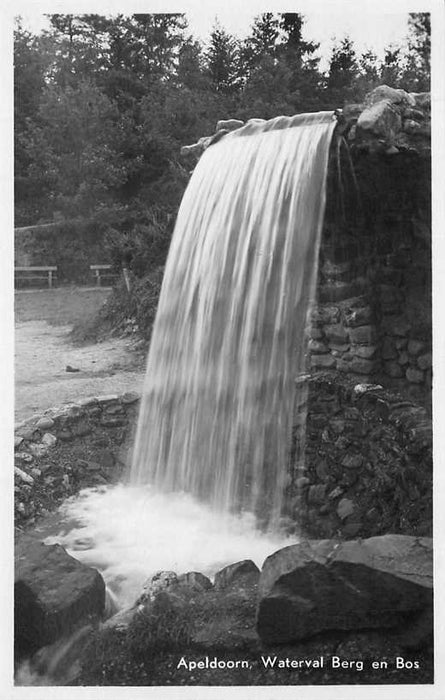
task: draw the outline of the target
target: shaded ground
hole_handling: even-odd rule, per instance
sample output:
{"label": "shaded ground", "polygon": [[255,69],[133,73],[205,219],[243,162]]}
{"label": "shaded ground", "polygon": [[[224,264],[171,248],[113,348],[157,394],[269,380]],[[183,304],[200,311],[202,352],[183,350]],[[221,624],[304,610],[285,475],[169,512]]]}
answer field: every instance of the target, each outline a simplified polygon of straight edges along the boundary
{"label": "shaded ground", "polygon": [[[16,329],[15,334],[15,417],[17,421],[25,419],[34,413],[59,404],[69,402],[86,396],[117,393],[141,389],[145,363],[140,353],[135,352],[135,344],[132,338],[115,338],[95,344],[74,346],[70,338],[71,326],[93,316],[103,304],[109,293],[107,289],[70,288],[66,289],[21,291],[16,293],[15,300]],[[74,372],[66,371],[67,365],[80,371]]]}
{"label": "shaded ground", "polygon": [[[334,637],[333,641],[316,640],[319,645],[313,644],[311,640],[297,647],[277,647],[269,649],[262,654],[252,655],[250,651],[226,653],[201,651],[188,647],[174,653],[161,654],[135,663],[134,658],[128,659],[126,665],[116,654],[100,680],[98,675],[80,678],[80,684],[130,686],[299,686],[355,685],[433,684],[433,663],[431,649],[414,653],[387,654],[385,649],[380,649],[375,659],[363,659],[363,670],[357,670],[354,659],[340,657],[342,662],[351,664],[350,670],[333,668],[330,649],[339,645],[339,638]],[[209,662],[215,659],[232,662],[241,661],[248,662],[248,668],[191,670],[177,667],[181,660],[205,663],[207,656]],[[324,658],[324,669],[264,668],[261,656],[275,658],[286,664],[295,660],[307,660]],[[372,667],[372,661],[382,664],[380,668]],[[315,653],[308,652],[311,646],[315,646]],[[398,662],[402,668],[395,667]],[[95,667],[92,673],[97,672]]]}

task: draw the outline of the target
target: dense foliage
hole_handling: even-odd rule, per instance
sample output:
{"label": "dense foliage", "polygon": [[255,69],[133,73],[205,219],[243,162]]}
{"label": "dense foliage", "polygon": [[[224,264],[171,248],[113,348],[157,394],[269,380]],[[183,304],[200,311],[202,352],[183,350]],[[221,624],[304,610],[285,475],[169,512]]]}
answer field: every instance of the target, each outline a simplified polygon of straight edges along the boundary
{"label": "dense foliage", "polygon": [[[54,263],[79,257],[85,266],[88,255],[78,253],[80,239],[82,250],[94,249],[95,263],[113,259],[118,265],[125,255],[139,277],[164,262],[177,208],[189,175],[179,160],[179,147],[213,131],[217,119],[231,116],[243,119],[333,108],[362,99],[365,93],[381,82],[419,92],[429,88],[429,14],[410,14],[409,37],[405,49],[390,47],[381,61],[370,50],[359,56],[350,37],[334,43],[327,72],[321,72],[316,43],[303,38],[304,18],[298,13],[264,13],[254,19],[248,37],[241,41],[216,23],[205,47],[190,34],[184,14],[88,15],[50,15],[50,29],[34,36],[17,21],[15,36],[15,171],[16,227],[51,221],[61,221],[52,249],[47,245],[42,256],[55,258]],[[42,261],[34,250],[34,264]]]}

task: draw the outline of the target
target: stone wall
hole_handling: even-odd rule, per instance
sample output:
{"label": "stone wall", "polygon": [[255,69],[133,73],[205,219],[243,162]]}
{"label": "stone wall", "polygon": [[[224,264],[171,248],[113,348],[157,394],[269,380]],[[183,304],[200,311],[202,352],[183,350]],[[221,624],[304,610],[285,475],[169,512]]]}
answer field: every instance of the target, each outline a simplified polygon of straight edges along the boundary
{"label": "stone wall", "polygon": [[355,377],[380,382],[403,391],[408,396],[429,406],[432,380],[431,329],[431,247],[430,98],[428,94],[416,95],[382,86],[371,93],[363,105],[350,105],[340,116],[329,165],[327,206],[320,256],[317,308],[314,314],[310,346],[310,365],[314,371],[330,369]]}
{"label": "stone wall", "polygon": [[85,487],[104,485],[117,481],[122,475],[127,465],[137,413],[139,396],[131,391],[122,395],[107,395],[87,398],[50,409],[16,425],[14,439],[15,455],[14,488],[15,522],[18,527],[33,525],[38,516],[45,515],[65,499]]}
{"label": "stone wall", "polygon": [[430,250],[429,245],[416,238],[411,222],[392,223],[381,219],[375,223],[378,230],[371,238],[372,245],[366,245],[367,229],[358,231],[362,249],[356,250],[339,234],[333,244],[327,227],[321,250],[321,259],[318,289],[318,302],[312,318],[311,340],[309,345],[311,369],[315,371],[330,369],[362,379],[382,382],[386,386],[403,390],[408,396],[429,406],[432,382],[431,284]]}
{"label": "stone wall", "polygon": [[[304,462],[295,461],[292,485],[290,486],[292,519],[300,523],[304,534],[311,537],[368,537],[389,532],[420,536],[432,534],[432,426],[426,410],[396,393],[383,389],[380,385],[360,384],[327,372],[309,380],[307,405],[300,404],[299,411],[303,421],[296,420],[294,439],[304,445],[305,457]],[[306,434],[304,428],[304,418],[307,410]]]}

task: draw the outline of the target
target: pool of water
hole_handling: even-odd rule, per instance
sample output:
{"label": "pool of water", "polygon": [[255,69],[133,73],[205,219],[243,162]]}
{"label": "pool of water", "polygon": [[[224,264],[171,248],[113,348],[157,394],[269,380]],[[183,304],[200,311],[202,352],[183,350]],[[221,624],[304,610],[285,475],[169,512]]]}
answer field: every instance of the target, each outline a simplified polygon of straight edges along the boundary
{"label": "pool of water", "polygon": [[243,559],[252,559],[260,567],[267,556],[281,547],[294,543],[298,540],[280,532],[272,534],[257,530],[254,516],[250,514],[237,515],[221,514],[185,493],[163,494],[154,492],[150,486],[131,486],[119,484],[114,486],[85,489],[78,495],[66,501],[55,515],[39,528],[38,534],[46,544],[60,543],[73,556],[82,562],[99,570],[119,608],[133,605],[148,577],[161,570],[171,570],[179,574],[189,571],[199,571],[211,577],[222,567]]}

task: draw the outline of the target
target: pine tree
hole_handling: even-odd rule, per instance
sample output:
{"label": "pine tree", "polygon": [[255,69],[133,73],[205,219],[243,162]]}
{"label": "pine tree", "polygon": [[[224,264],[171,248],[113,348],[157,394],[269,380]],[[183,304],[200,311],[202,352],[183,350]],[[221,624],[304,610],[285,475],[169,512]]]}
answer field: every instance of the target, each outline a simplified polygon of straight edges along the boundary
{"label": "pine tree", "polygon": [[383,61],[381,65],[380,74],[380,83],[396,88],[404,86],[405,82],[403,78],[402,51],[400,47],[396,46],[390,46],[385,48]]}
{"label": "pine tree", "polygon": [[431,58],[431,19],[429,13],[410,13],[408,21],[409,32],[408,45],[409,50],[406,63],[404,78],[404,82],[409,90],[421,92],[430,90]]}
{"label": "pine tree", "polygon": [[279,52],[280,59],[284,61],[290,73],[289,87],[290,93],[289,100],[292,105],[292,112],[315,111],[320,108],[322,77],[319,71],[319,58],[314,55],[319,47],[317,43],[303,39],[304,16],[298,13],[281,13],[280,25],[282,33],[282,39],[280,43]]}
{"label": "pine tree", "polygon": [[279,20],[274,13],[264,13],[255,17],[252,26],[251,33],[244,42],[241,52],[241,59],[243,63],[246,76],[248,76],[255,67],[258,66],[262,59],[266,56],[274,58],[277,52],[279,35],[280,33]]}
{"label": "pine tree", "polygon": [[319,48],[319,44],[309,41],[304,41],[303,36],[304,16],[298,13],[281,13],[280,26],[284,34],[284,41],[283,46],[286,51],[294,55],[294,60],[300,61],[306,56],[310,56]]}
{"label": "pine tree", "polygon": [[189,36],[181,46],[178,53],[177,79],[179,85],[192,90],[201,90],[209,86],[208,82],[204,73],[204,59],[201,44]]}
{"label": "pine tree", "polygon": [[210,36],[210,44],[206,53],[207,71],[214,89],[218,92],[228,94],[236,92],[240,86],[239,63],[239,45],[235,38],[231,35],[216,21]]}
{"label": "pine tree", "polygon": [[357,86],[356,81],[359,71],[358,63],[354,45],[350,37],[346,36],[342,40],[334,44],[331,55],[327,80],[327,89],[329,104],[330,108],[340,107],[349,102],[354,102],[357,97]]}

